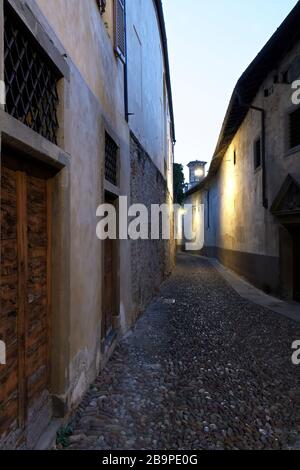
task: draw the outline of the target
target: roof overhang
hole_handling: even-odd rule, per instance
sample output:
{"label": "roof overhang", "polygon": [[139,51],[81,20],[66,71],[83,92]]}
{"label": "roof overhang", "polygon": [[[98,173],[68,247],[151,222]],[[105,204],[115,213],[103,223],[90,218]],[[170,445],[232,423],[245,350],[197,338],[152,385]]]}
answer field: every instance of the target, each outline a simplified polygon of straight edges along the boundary
{"label": "roof overhang", "polygon": [[300,39],[300,0],[292,11],[239,79],[234,90],[227,110],[209,172],[212,174],[216,173],[229,146],[248,113],[250,107],[245,104],[251,105],[264,81],[272,71],[276,69],[282,60]]}
{"label": "roof overhang", "polygon": [[175,128],[174,113],[172,93],[171,81],[169,60],[168,47],[166,28],[165,24],[163,8],[162,4],[162,0],[153,0],[155,5],[158,17],[159,27],[161,36],[163,52],[166,78],[166,85],[167,89],[170,113],[172,132],[172,137],[174,144],[176,141]]}

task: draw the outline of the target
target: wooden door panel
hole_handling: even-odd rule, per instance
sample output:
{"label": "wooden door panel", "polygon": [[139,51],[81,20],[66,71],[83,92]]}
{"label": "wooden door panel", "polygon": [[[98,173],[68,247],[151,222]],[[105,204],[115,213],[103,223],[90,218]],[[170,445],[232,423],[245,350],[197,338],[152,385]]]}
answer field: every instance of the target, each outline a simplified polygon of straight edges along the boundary
{"label": "wooden door panel", "polygon": [[28,224],[27,236],[28,238],[28,267],[27,290],[27,323],[26,334],[27,340],[26,363],[26,371],[28,398],[30,405],[39,398],[42,393],[49,388],[47,371],[48,367],[47,360],[48,340],[47,297],[47,247],[48,243],[47,236],[47,181],[30,176],[27,176],[27,202]]}
{"label": "wooden door panel", "polygon": [[[50,243],[49,206],[48,202],[50,186],[46,178],[40,179],[27,174],[23,171],[17,171],[2,167],[1,172],[1,282],[0,339],[5,340],[7,351],[7,364],[0,367],[0,441],[9,434],[32,424],[34,429],[41,429],[44,425],[45,407],[50,410],[49,377],[49,359],[50,291],[49,287]],[[42,416],[40,425],[38,419]]]}
{"label": "wooden door panel", "polygon": [[294,232],[293,236],[294,244],[294,296],[294,300],[300,302],[300,229],[297,227]]}
{"label": "wooden door panel", "polygon": [[116,255],[115,251],[116,241],[107,239],[104,243],[104,289],[103,314],[102,325],[103,323],[102,334],[105,338],[113,327],[113,319],[117,314],[117,308],[116,285]]}
{"label": "wooden door panel", "polygon": [[19,345],[18,340],[18,263],[17,240],[17,184],[16,173],[3,167],[1,173],[1,279],[0,283],[1,297],[0,324],[0,338],[6,343],[6,365],[0,365],[0,435],[7,434],[14,430],[18,419],[19,403],[18,375],[19,371],[18,349]]}

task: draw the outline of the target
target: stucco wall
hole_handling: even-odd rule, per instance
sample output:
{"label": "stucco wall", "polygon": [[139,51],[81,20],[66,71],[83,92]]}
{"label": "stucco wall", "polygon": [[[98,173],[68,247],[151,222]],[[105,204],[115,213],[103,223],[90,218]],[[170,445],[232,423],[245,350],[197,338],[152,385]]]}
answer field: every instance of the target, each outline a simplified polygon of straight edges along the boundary
{"label": "stucco wall", "polygon": [[[212,216],[212,228],[215,232],[213,236],[207,232],[207,244],[215,244],[223,248],[265,255],[278,256],[278,222],[272,214],[262,206],[262,169],[254,171],[254,155],[253,148],[255,140],[261,135],[261,116],[257,111],[251,110],[235,136],[224,157],[219,171],[215,180],[211,185],[211,195],[213,207]],[[266,112],[266,156],[267,196],[270,207],[274,200],[287,175],[291,174],[296,180],[300,181],[300,151],[289,155],[287,138],[288,132],[288,114],[293,108],[291,97],[293,92],[289,84],[274,84],[274,94],[268,97],[264,97],[263,90],[272,86],[272,78],[276,72],[284,72],[294,57],[300,53],[300,44],[294,50],[290,52],[277,71],[274,71],[262,86],[255,100],[254,105],[264,108]],[[236,153],[236,166],[233,161],[234,149]]]}
{"label": "stucco wall", "polygon": [[[59,143],[70,156],[70,166],[67,183],[70,190],[70,311],[66,313],[66,321],[69,325],[68,350],[69,361],[64,374],[66,378],[60,388],[60,394],[72,407],[78,402],[97,373],[102,359],[101,351],[102,283],[102,243],[96,238],[96,209],[104,200],[104,166],[105,130],[112,133],[120,148],[120,194],[129,196],[131,172],[129,127],[135,127],[148,152],[149,157],[167,180],[172,184],[172,167],[173,149],[163,133],[168,111],[166,103],[165,115],[160,105],[164,103],[163,64],[160,36],[153,0],[128,0],[127,13],[129,18],[128,51],[131,79],[129,86],[130,97],[140,95],[141,106],[129,124],[125,121],[124,98],[124,66],[114,53],[112,31],[105,23],[110,17],[101,17],[96,0],[28,0],[28,4],[57,48],[65,55],[70,69],[70,81],[64,86],[65,108],[62,113],[64,126]],[[131,285],[131,241],[120,241],[120,324],[123,332],[129,328],[134,320]],[[133,17],[135,26],[140,32],[143,43],[141,69],[143,83],[133,80],[134,68],[138,62],[139,52],[132,44],[130,31],[134,28],[130,22]],[[165,159],[170,163],[165,175]]]}
{"label": "stucco wall", "polygon": [[[156,12],[153,0],[127,0],[127,37],[128,55],[129,59],[128,64],[129,104],[129,112],[134,114],[129,118],[129,124],[131,129],[148,153],[162,174],[165,175],[164,159],[163,155],[170,158],[168,145],[170,140],[169,124],[170,120],[168,113],[168,104],[166,90],[164,83],[164,66],[161,39]],[[171,186],[169,189],[172,193]]]}
{"label": "stucco wall", "polygon": [[[68,56],[67,60],[70,67],[70,82],[64,91],[67,95],[67,103],[64,113],[64,135],[63,142],[64,150],[70,154],[71,160],[69,178],[70,198],[70,312],[65,313],[70,316],[69,347],[69,366],[67,388],[64,392],[71,407],[78,402],[99,369],[101,357],[101,348],[102,264],[102,243],[96,238],[96,209],[104,200],[104,164],[105,130],[112,129],[120,147],[120,156],[122,177],[120,181],[120,190],[126,195],[129,190],[130,169],[129,152],[129,131],[124,116],[123,66],[114,54],[112,45],[99,12],[96,2],[72,0],[65,1],[57,0],[49,2],[37,0],[38,5],[47,19],[42,17],[32,0],[30,5],[58,47]],[[131,301],[129,291],[130,274],[128,277],[128,248],[125,241],[121,246],[120,261],[120,308],[125,328],[131,311]]]}
{"label": "stucco wall", "polygon": [[[264,109],[266,113],[266,166],[267,196],[269,203],[269,208],[265,209],[262,204],[262,169],[254,170],[254,143],[261,133],[261,114],[254,110],[250,110],[231,143],[215,176],[206,183],[205,187],[197,194],[205,205],[205,253],[211,256],[217,256],[225,263],[261,287],[276,293],[280,290],[280,273],[279,258],[280,254],[279,231],[279,221],[271,213],[270,208],[287,175],[291,175],[300,183],[300,152],[289,153],[288,148],[288,114],[294,107],[291,100],[292,93],[291,84],[274,84],[274,75],[285,72],[294,57],[300,53],[300,44],[289,52],[277,70],[272,71],[262,86],[253,104]],[[273,87],[273,92],[269,97],[264,97],[264,90]],[[209,226],[207,220],[208,213],[207,196],[209,190],[210,209]],[[236,164],[234,164],[234,152],[236,152]]]}
{"label": "stucco wall", "polygon": [[[105,132],[111,133],[119,148],[119,170],[120,176],[119,195],[131,195],[131,173],[130,128],[135,127],[146,149],[150,173],[143,176],[152,192],[138,194],[142,202],[150,203],[155,184],[159,189],[155,195],[155,203],[171,202],[172,175],[173,149],[168,123],[169,117],[168,103],[163,83],[163,72],[164,68],[160,36],[154,3],[150,0],[128,0],[129,25],[132,17],[143,42],[143,58],[141,62],[141,73],[144,82],[129,81],[130,96],[140,96],[141,105],[132,121],[128,123],[125,118],[124,93],[124,66],[114,53],[111,25],[104,24],[112,15],[101,17],[96,0],[12,0],[21,17],[25,18],[29,9],[33,14],[35,29],[38,22],[42,27],[37,29],[48,36],[47,47],[55,49],[58,58],[64,57],[69,73],[59,84],[60,103],[59,116],[60,126],[58,148],[19,123],[10,122],[9,137],[18,128],[18,145],[22,148],[23,136],[30,151],[40,159],[64,155],[63,169],[54,180],[53,211],[53,251],[54,255],[52,305],[56,307],[52,317],[52,389],[57,415],[63,415],[78,403],[103,364],[105,359],[101,349],[102,292],[103,276],[103,243],[96,238],[97,207],[104,202],[105,188],[104,162],[105,158]],[[132,297],[132,244],[130,240],[122,240],[119,245],[120,313],[120,334],[126,332],[133,324],[136,309]],[[174,263],[174,243],[164,243],[162,252],[149,249],[145,250],[144,262],[151,267],[152,258],[156,257],[157,264],[163,266],[153,273],[162,272],[157,277],[157,285],[172,268]],[[139,50],[132,46],[129,33],[128,63],[132,64],[130,72],[132,78],[140,56]],[[144,284],[144,297],[153,295],[152,285]],[[0,76],[2,72],[3,51],[0,49]],[[143,170],[143,165],[136,170],[140,175]],[[0,122],[0,143],[3,129]]]}

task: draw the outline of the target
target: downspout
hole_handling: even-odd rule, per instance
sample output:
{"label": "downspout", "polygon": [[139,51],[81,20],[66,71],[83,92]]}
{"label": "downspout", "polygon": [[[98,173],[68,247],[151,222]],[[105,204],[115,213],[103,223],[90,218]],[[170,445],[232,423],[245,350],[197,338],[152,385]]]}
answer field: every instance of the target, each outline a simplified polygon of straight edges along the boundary
{"label": "downspout", "polygon": [[127,5],[126,4],[126,0],[124,0],[124,13],[125,33],[125,52],[124,73],[124,105],[125,117],[127,124],[129,121],[129,117],[132,113],[129,113],[128,89],[128,67],[127,60],[128,62],[127,47],[127,18],[126,9]]}
{"label": "downspout", "polygon": [[236,92],[240,105],[261,113],[261,138],[262,142],[261,147],[261,151],[262,173],[262,204],[265,209],[268,209],[269,205],[267,195],[267,179],[266,156],[266,111],[262,108],[244,103],[242,100],[240,95],[238,91]]}

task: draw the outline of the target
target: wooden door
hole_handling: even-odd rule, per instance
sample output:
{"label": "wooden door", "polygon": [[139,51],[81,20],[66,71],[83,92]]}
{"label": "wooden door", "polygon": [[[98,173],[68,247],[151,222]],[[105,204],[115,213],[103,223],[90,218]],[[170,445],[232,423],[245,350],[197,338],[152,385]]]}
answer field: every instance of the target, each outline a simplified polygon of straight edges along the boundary
{"label": "wooden door", "polygon": [[[104,262],[103,266],[104,270],[103,297],[102,333],[102,338],[104,339],[113,331],[114,325],[114,319],[118,314],[118,298],[117,265],[118,256],[117,247],[117,240],[108,239],[104,241]],[[106,197],[106,204],[114,204],[114,200]]]}
{"label": "wooden door", "polygon": [[0,327],[0,339],[4,341],[6,346],[6,365],[0,365],[0,436],[16,429],[18,425],[19,412],[21,396],[19,388],[19,382],[20,364],[19,345],[22,340],[22,336],[18,334],[20,326],[19,322],[23,313],[19,307],[18,294],[19,271],[21,263],[21,259],[18,255],[18,219],[17,200],[18,196],[17,191],[17,173],[2,167],[1,172],[1,280],[0,278],[1,296]]}
{"label": "wooden door", "polygon": [[294,258],[293,262],[294,266],[294,300],[299,301],[300,303],[300,228],[296,228],[293,233],[293,239]]}
{"label": "wooden door", "polygon": [[1,301],[0,338],[5,342],[7,351],[7,364],[0,366],[0,439],[19,430],[33,430],[33,441],[47,424],[47,417],[51,406],[49,388],[50,356],[50,204],[50,183],[45,175],[41,176],[35,167],[15,169],[15,164],[10,168],[1,166]]}

